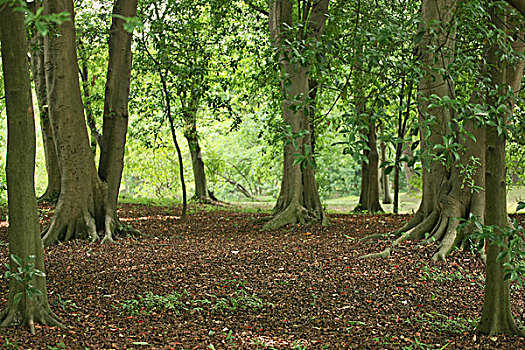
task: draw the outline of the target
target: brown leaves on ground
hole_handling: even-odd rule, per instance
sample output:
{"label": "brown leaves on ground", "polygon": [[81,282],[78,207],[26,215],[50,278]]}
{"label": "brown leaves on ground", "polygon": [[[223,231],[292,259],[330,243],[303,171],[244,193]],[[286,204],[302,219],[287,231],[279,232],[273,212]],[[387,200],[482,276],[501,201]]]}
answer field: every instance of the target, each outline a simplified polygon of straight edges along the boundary
{"label": "brown leaves on ground", "polygon": [[[330,215],[331,226],[295,226],[273,231],[263,231],[252,221],[264,214],[243,213],[217,208],[193,211],[185,222],[178,220],[178,208],[124,205],[119,214],[125,222],[145,234],[143,238],[122,238],[115,244],[90,244],[83,241],[55,246],[45,251],[51,307],[68,327],[64,330],[38,325],[36,336],[31,336],[28,330],[11,327],[0,335],[1,347],[26,349],[379,349],[520,349],[525,347],[524,338],[476,336],[473,331],[481,310],[483,291],[483,266],[468,252],[454,252],[446,263],[431,263],[430,258],[435,248],[412,242],[404,244],[388,259],[358,260],[358,256],[382,250],[389,241],[359,241],[366,235],[391,231],[407,220],[407,216],[377,215]],[[517,287],[513,293],[514,310],[519,324],[523,326],[523,291]],[[7,295],[7,281],[1,278],[3,306]],[[2,240],[6,241],[6,224],[0,226]],[[7,263],[7,248],[4,244],[2,256]]]}

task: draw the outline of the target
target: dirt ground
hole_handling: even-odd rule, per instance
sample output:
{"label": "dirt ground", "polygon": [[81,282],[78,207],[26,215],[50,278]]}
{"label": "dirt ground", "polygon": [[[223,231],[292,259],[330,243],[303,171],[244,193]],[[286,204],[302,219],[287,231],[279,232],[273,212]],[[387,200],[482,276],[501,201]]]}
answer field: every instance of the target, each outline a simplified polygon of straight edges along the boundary
{"label": "dirt ground", "polygon": [[[492,337],[476,335],[473,331],[481,311],[483,296],[483,266],[469,251],[455,251],[445,263],[433,263],[430,259],[435,247],[413,242],[405,243],[388,259],[360,260],[359,256],[384,249],[388,241],[359,241],[366,235],[393,231],[408,219],[407,215],[330,215],[331,226],[294,226],[272,231],[261,231],[254,219],[268,214],[242,212],[229,209],[193,207],[187,220],[183,222],[178,218],[179,208],[125,205],[119,210],[123,221],[142,232],[143,238],[123,237],[115,244],[92,244],[82,241],[54,246],[46,250],[47,282],[52,308],[66,326],[65,330],[39,325],[35,336],[18,327],[9,327],[0,334],[0,348],[17,349],[362,349],[525,349],[525,338],[500,336]],[[523,328],[524,293],[520,286],[513,286],[513,308],[518,324]],[[1,279],[0,307],[4,308],[7,295],[7,280]],[[0,223],[0,240],[7,242],[7,223]],[[44,224],[51,214],[50,208],[41,208]],[[7,245],[0,246],[2,261],[7,262]]]}

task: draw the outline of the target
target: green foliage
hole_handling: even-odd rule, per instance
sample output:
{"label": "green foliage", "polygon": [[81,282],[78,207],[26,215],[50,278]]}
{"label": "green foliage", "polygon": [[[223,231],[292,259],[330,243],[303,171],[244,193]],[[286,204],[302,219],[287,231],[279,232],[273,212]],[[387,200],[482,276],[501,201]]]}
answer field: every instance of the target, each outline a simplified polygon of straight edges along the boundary
{"label": "green foliage", "polygon": [[427,327],[433,332],[441,333],[445,332],[460,335],[474,331],[479,319],[466,318],[459,316],[449,316],[435,312],[431,312],[429,313],[424,313],[416,315],[413,319],[415,323],[418,323]]}
{"label": "green foliage", "polygon": [[9,269],[5,272],[4,279],[13,280],[21,287],[23,291],[18,293],[14,297],[14,303],[18,305],[23,295],[30,300],[34,300],[34,297],[42,295],[42,291],[32,285],[36,277],[45,277],[45,273],[39,270],[35,266],[35,256],[33,255],[28,256],[25,260],[13,254],[10,254],[11,259],[15,264],[15,268],[13,271],[8,263],[4,265]]}
{"label": "green foliage", "polygon": [[265,302],[254,293],[250,293],[246,288],[243,282],[232,281],[234,290],[233,292],[224,296],[209,295],[204,299],[193,299],[185,289],[182,293],[175,292],[165,295],[159,295],[149,292],[139,296],[137,299],[126,300],[121,303],[121,309],[132,315],[149,314],[156,312],[162,312],[162,310],[171,310],[177,313],[182,312],[196,313],[205,311],[210,312],[214,311],[217,312],[243,310],[248,310],[256,312],[272,305]]}
{"label": "green foliage", "polygon": [[477,216],[471,215],[468,220],[463,220],[458,229],[463,229],[468,225],[472,225],[476,228],[475,232],[471,234],[471,240],[478,242],[478,250],[481,250],[485,241],[489,244],[493,244],[503,249],[496,259],[503,262],[505,274],[504,278],[513,281],[518,281],[520,284],[524,282],[522,277],[525,272],[525,244],[523,237],[525,231],[523,227],[519,225],[517,219],[507,226],[503,227],[488,225],[483,225]]}

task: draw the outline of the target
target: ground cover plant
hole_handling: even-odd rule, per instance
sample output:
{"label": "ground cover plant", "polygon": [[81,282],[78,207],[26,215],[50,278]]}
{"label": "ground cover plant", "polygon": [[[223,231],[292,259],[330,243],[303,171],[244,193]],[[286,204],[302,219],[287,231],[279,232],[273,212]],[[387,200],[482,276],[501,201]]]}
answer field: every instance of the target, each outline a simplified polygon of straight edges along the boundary
{"label": "ground cover plant", "polygon": [[[62,329],[36,324],[36,335],[30,337],[29,330],[18,327],[8,327],[1,335],[1,347],[16,349],[354,349],[519,349],[525,347],[525,338],[477,335],[474,331],[481,312],[484,277],[484,265],[469,251],[454,251],[446,262],[432,262],[433,247],[419,242],[406,242],[387,259],[359,259],[360,255],[383,249],[389,242],[359,240],[369,234],[392,231],[410,219],[410,215],[329,214],[332,225],[288,226],[276,230],[262,231],[254,220],[268,214],[232,208],[209,210],[205,207],[192,207],[187,220],[182,222],[177,216],[181,208],[126,204],[120,208],[119,215],[125,223],[141,230],[144,236],[139,239],[131,237],[119,239],[116,244],[91,244],[86,241],[76,241],[49,247],[46,251],[47,282],[51,307],[68,328]],[[519,324],[523,325],[523,289],[516,284],[512,289],[514,313]],[[40,210],[45,221],[51,216],[53,208],[47,207]],[[5,242],[7,225],[3,222],[0,237]],[[7,289],[7,280],[0,279],[0,288]],[[7,257],[6,244],[1,246],[2,257]]]}

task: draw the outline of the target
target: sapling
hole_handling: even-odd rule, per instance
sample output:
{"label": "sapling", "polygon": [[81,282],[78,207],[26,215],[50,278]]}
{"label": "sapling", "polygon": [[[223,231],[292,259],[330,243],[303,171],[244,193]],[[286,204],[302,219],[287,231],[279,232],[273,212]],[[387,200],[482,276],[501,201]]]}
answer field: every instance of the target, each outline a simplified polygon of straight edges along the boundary
{"label": "sapling", "polygon": [[23,296],[31,300],[36,296],[43,295],[42,291],[34,286],[33,283],[35,277],[45,277],[45,273],[36,268],[35,267],[35,255],[30,255],[24,260],[17,255],[11,254],[10,256],[12,260],[17,266],[15,271],[10,271],[10,265],[6,263],[5,265],[8,269],[5,273],[4,277],[7,279],[13,279],[22,287],[23,291],[16,294],[14,298],[14,303],[18,304]]}

